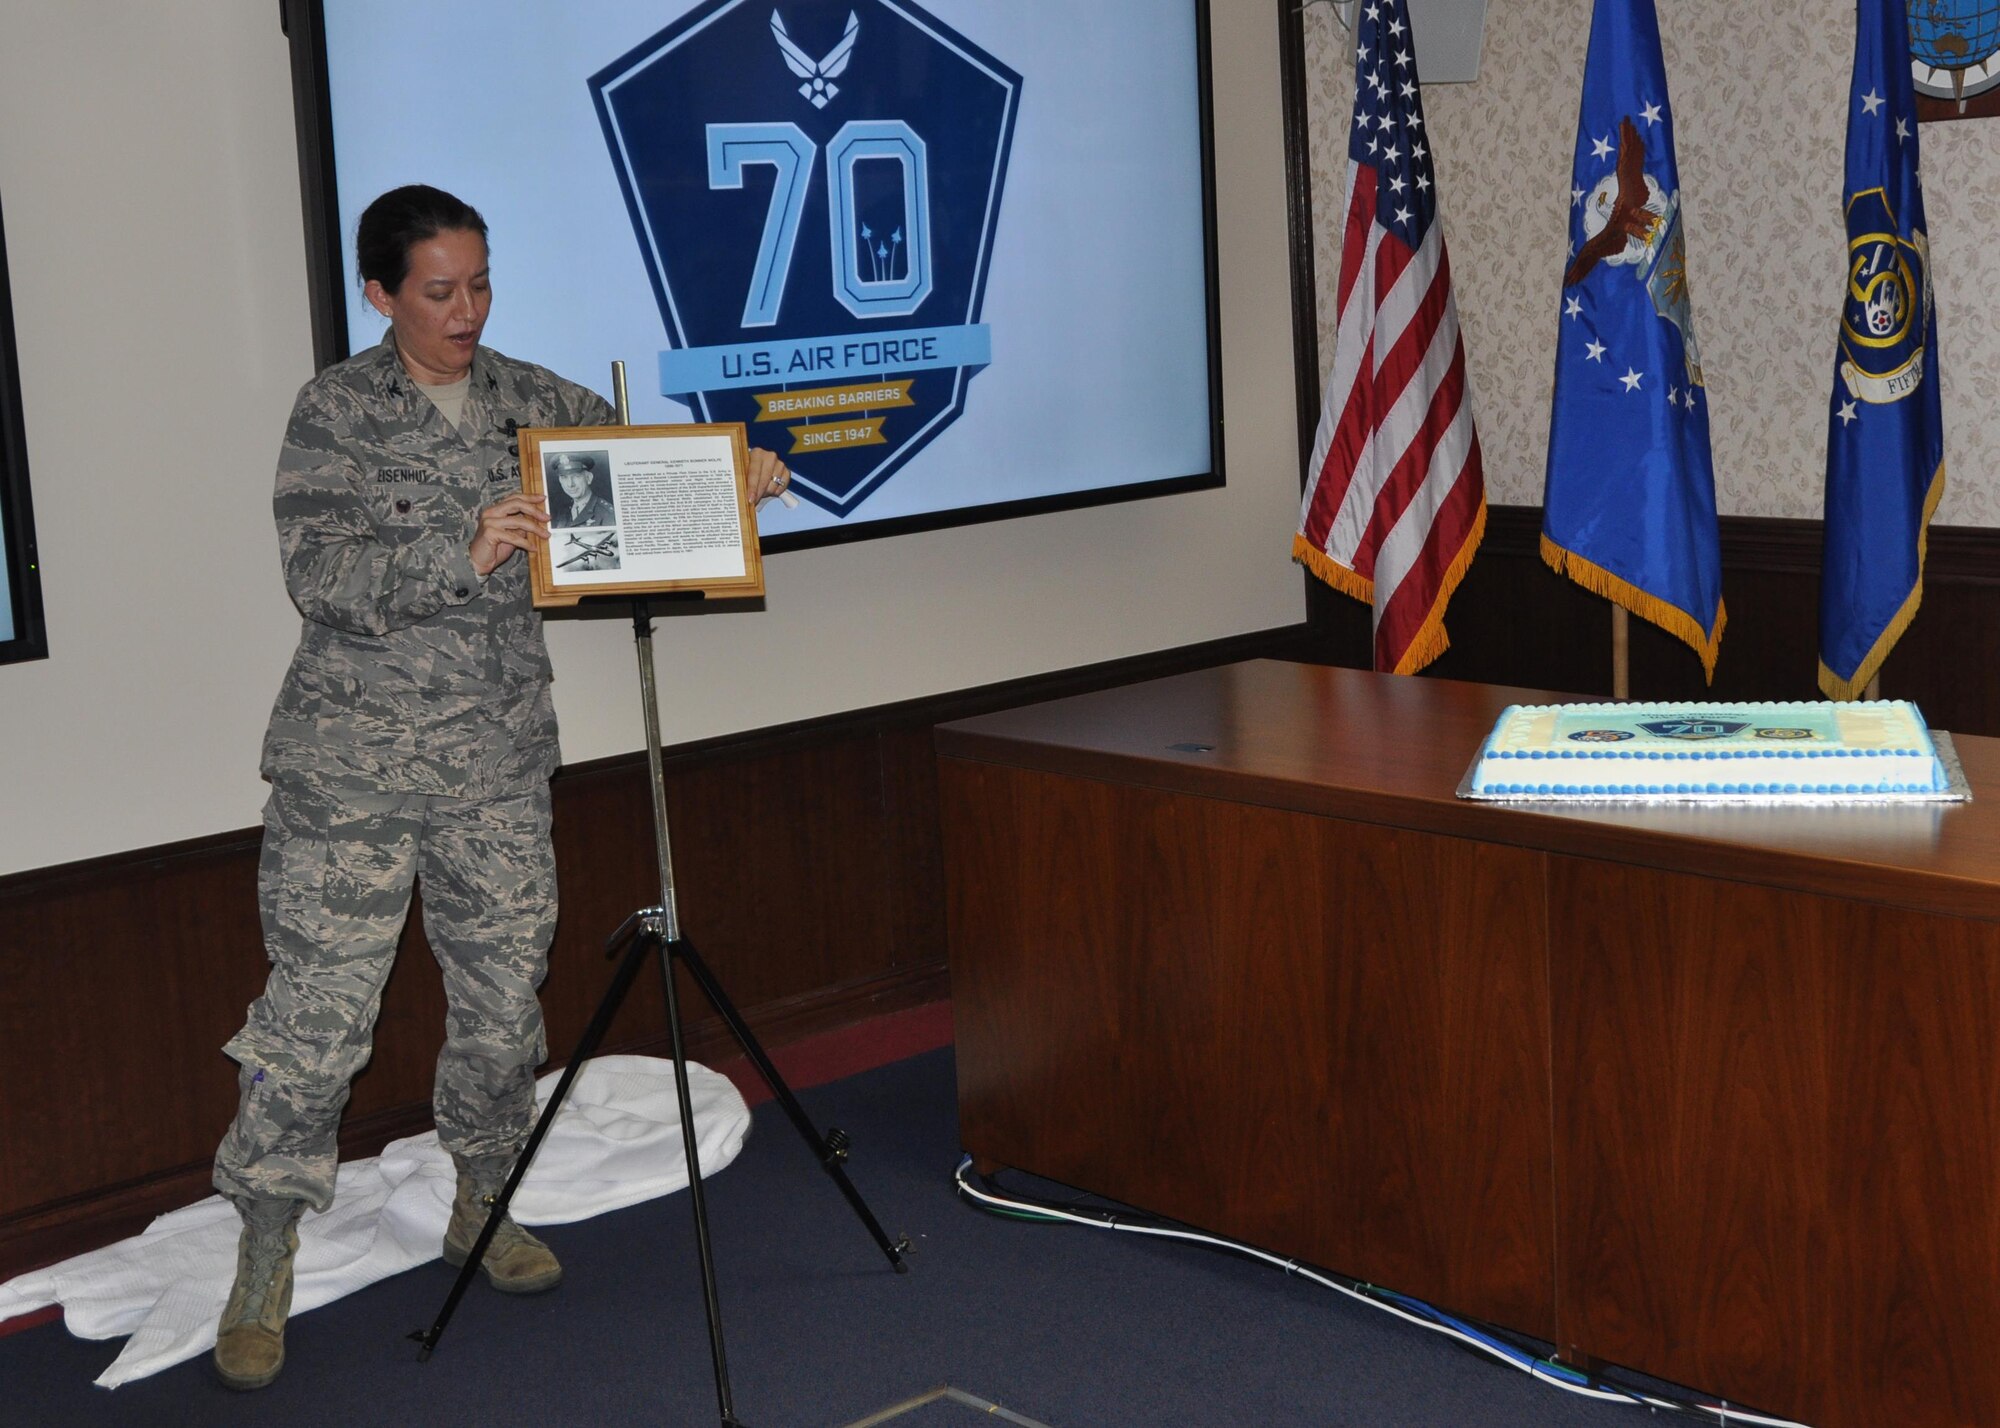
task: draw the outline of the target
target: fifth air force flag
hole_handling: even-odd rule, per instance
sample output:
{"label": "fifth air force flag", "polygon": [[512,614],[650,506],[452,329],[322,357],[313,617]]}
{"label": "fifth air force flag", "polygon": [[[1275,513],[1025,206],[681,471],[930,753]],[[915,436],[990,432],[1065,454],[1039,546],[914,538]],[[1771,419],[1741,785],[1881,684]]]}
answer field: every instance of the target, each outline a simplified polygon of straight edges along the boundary
{"label": "fifth air force flag", "polygon": [[1819,687],[1832,699],[1858,698],[1916,612],[1921,597],[1925,531],[1945,484],[1936,330],[1926,225],[1918,169],[1918,139],[1904,0],[1860,0],[1847,132],[1845,200],[1847,235],[1845,294],[1829,422],[1820,623]]}
{"label": "fifth air force flag", "polygon": [[1653,0],[1596,0],[1587,56],[1570,198],[1570,245],[1564,276],[1546,481],[1542,553],[1553,568],[1689,643],[1711,677],[1724,622],[1706,390],[1694,329],[1686,270],[1683,208],[1673,144],[1673,124]]}

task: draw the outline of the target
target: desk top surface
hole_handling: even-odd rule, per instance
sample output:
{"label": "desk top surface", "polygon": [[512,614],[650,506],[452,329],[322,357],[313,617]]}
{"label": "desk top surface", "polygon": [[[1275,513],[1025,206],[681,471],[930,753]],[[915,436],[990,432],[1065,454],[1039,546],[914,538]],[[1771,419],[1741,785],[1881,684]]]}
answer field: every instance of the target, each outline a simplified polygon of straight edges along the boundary
{"label": "desk top surface", "polygon": [[2000,738],[1953,736],[1974,798],[1970,804],[1798,806],[1720,805],[1507,805],[1460,800],[1455,792],[1485,737],[1507,705],[1566,702],[1549,692],[1259,660],[1155,680],[938,726],[935,744],[944,757],[1008,765],[1576,855],[2000,921]]}

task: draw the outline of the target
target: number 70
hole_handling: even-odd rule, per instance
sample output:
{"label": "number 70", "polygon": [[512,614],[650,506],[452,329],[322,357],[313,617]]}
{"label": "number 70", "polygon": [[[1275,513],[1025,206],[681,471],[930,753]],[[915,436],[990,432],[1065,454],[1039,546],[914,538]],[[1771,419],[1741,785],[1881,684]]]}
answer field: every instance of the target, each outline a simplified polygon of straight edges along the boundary
{"label": "number 70", "polygon": [[[891,120],[855,120],[842,127],[825,150],[833,295],[857,318],[899,317],[915,313],[932,290],[926,147],[906,122]],[[741,322],[743,328],[775,325],[779,316],[818,146],[794,123],[709,124],[706,130],[709,186],[712,190],[744,188],[746,167],[768,163],[777,172]],[[867,161],[894,161],[901,171],[906,263],[902,276],[882,276],[874,249],[858,238],[855,187],[856,166]]]}

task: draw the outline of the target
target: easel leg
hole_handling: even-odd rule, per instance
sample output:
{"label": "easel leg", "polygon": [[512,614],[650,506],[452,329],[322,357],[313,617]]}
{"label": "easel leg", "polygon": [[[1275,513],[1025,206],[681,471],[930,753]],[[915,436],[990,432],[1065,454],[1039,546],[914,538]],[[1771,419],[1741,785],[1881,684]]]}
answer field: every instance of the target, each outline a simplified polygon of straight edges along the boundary
{"label": "easel leg", "polygon": [[606,950],[615,952],[621,943],[629,942],[623,959],[493,1207],[432,1328],[408,1336],[423,1346],[419,1360],[428,1360],[484,1258],[494,1234],[550,1125],[564,1103],[576,1073],[596,1050],[648,955],[655,953],[665,988],[684,1152],[688,1166],[690,1198],[693,1207],[721,1428],[744,1428],[735,1415],[728,1377],[719,1303],[679,1008],[666,944],[659,926],[659,908],[634,913],[612,938]]}
{"label": "easel leg", "polygon": [[665,993],[684,1150],[689,1170],[689,1186],[712,1355],[712,1364],[723,1428],[737,1426],[727,1369],[718,1292],[700,1167],[696,1132],[688,1084],[682,1025],[671,955],[678,943],[654,940],[661,954],[657,959]]}
{"label": "easel leg", "polygon": [[843,1169],[850,1149],[847,1136],[837,1128],[830,1128],[825,1137],[820,1134],[749,1027],[691,943],[683,938],[667,944],[668,960],[679,957],[769,1087],[796,1130],[833,1180],[897,1273],[908,1273],[908,1265],[903,1256],[910,1246],[907,1237],[892,1243]]}
{"label": "easel leg", "polygon": [[632,914],[608,942],[607,952],[615,952],[621,944],[627,944],[625,956],[578,1043],[546,1107],[536,1123],[433,1326],[427,1331],[415,1331],[408,1337],[422,1345],[421,1361],[429,1358],[484,1259],[494,1233],[582,1065],[595,1052],[650,950],[659,945],[658,935],[647,919],[651,909]]}

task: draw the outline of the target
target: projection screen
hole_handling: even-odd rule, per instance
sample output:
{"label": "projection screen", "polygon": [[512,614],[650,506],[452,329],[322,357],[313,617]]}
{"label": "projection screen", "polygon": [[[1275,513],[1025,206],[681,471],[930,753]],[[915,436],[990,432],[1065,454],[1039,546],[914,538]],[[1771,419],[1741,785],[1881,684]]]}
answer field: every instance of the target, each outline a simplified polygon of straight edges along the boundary
{"label": "projection screen", "polygon": [[771,551],[1222,484],[1205,3],[1180,0],[658,0],[549,5],[539,0],[289,0],[321,358],[327,362],[380,339],[384,323],[361,298],[350,256],[356,219],[375,194],[410,181],[445,187],[479,208],[489,223],[495,300],[485,341],[608,394],[610,362],[627,363],[634,422],[738,421],[793,468],[797,508],[767,503],[759,518],[764,547]]}

